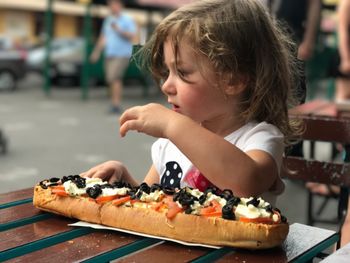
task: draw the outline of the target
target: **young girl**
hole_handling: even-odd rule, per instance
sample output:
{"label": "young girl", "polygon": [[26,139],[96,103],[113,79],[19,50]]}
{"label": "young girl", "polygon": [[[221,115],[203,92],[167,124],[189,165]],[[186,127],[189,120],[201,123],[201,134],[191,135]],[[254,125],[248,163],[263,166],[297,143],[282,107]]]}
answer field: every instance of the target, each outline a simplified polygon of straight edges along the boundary
{"label": "young girl", "polygon": [[[288,121],[288,105],[295,75],[292,70],[295,64],[291,50],[292,45],[282,32],[278,29],[260,4],[252,0],[202,0],[183,7],[172,13],[159,24],[150,40],[143,49],[143,53],[149,61],[152,74],[166,96],[171,109],[155,103],[127,109],[120,118],[120,135],[125,136],[128,131],[135,130],[159,138],[152,146],[152,154],[153,164],[143,181],[150,185],[156,183],[169,187],[181,187],[188,186],[203,190],[212,185],[220,189],[231,189],[235,195],[244,197],[261,196],[274,205],[277,195],[283,191],[284,186],[279,176],[284,149],[284,145],[297,129]],[[129,173],[124,165],[116,161],[110,161],[99,165],[82,174],[88,177],[99,177],[110,181],[121,180],[127,181],[134,185],[138,184]]]}

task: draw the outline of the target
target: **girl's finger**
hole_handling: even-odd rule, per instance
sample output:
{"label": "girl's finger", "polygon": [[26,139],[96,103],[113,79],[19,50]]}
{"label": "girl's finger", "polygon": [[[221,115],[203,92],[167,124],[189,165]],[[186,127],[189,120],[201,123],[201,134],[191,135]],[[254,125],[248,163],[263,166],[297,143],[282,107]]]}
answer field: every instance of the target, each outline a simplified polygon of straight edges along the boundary
{"label": "girl's finger", "polygon": [[135,120],[128,120],[120,126],[120,133],[121,137],[124,137],[129,130],[135,130],[140,132],[141,130],[141,123],[139,121]]}
{"label": "girl's finger", "polygon": [[103,171],[97,171],[97,172],[93,174],[92,178],[99,178],[103,180],[104,179],[109,179],[105,177],[108,177],[105,171],[101,170]]}
{"label": "girl's finger", "polygon": [[130,120],[137,119],[138,115],[138,107],[135,107],[131,108],[125,111],[121,116],[119,120],[120,125],[123,125],[126,121]]}

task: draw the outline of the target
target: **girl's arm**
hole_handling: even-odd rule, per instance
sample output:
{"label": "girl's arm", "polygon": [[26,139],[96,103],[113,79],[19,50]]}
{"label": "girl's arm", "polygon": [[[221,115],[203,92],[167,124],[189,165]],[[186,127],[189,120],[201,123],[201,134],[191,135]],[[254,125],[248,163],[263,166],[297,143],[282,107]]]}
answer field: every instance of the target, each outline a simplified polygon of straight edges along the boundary
{"label": "girl's arm", "polygon": [[240,196],[257,196],[271,188],[278,175],[277,165],[272,157],[266,152],[259,150],[253,150],[248,152],[244,152],[223,138],[202,127],[188,118],[183,116],[176,121],[173,121],[166,137],[170,139],[192,162],[208,179],[221,189],[227,188],[232,189],[234,193]]}
{"label": "girl's arm", "polygon": [[150,186],[156,183],[160,184],[160,177],[154,166],[155,165],[152,165],[145,178],[144,181],[145,182]]}
{"label": "girl's arm", "polygon": [[307,10],[307,14],[305,26],[305,30],[302,41],[301,42],[298,49],[298,58],[305,61],[306,60],[310,59],[312,57],[315,44],[316,40],[317,33],[319,26],[320,21],[321,5],[321,0],[309,0],[308,3]]}
{"label": "girl's arm", "polygon": [[339,35],[339,49],[341,60],[340,70],[344,73],[346,74],[350,74],[350,19],[350,0],[341,0],[338,11],[339,17],[338,33]]}
{"label": "girl's arm", "polygon": [[120,132],[123,137],[130,130],[136,130],[157,137],[167,138],[174,143],[209,180],[221,189],[227,188],[232,189],[235,194],[242,196],[256,196],[270,189],[278,176],[278,171],[277,166],[274,160],[268,153],[258,150],[250,151],[245,153],[222,137],[208,130],[184,115],[177,113],[158,104],[149,104],[145,106],[134,107],[124,112],[120,119]]}

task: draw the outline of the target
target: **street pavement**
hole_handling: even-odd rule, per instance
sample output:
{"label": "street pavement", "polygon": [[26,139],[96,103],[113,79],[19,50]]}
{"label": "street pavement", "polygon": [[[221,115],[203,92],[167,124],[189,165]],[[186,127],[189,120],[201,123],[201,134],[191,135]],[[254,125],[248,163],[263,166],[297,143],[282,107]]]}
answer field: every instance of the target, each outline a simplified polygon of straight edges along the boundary
{"label": "street pavement", "polygon": [[[42,78],[31,73],[26,79],[20,82],[19,89],[13,92],[0,92],[0,128],[8,139],[8,154],[0,154],[0,193],[31,187],[42,179],[80,173],[99,163],[109,160],[120,160],[125,164],[136,179],[141,181],[151,165],[150,149],[155,138],[136,132],[130,132],[122,139],[119,134],[118,115],[108,113],[109,103],[105,87],[91,87],[89,93],[89,100],[82,101],[80,89],[76,87],[53,87],[49,98],[45,95],[42,89]],[[291,222],[306,223],[306,192],[302,183],[286,181],[286,189],[279,199],[277,205]],[[122,105],[124,109],[136,105],[141,105],[153,101],[166,103],[155,87],[150,91],[150,95],[146,98],[142,96],[142,88],[136,85],[126,86]],[[328,158],[330,147],[326,145],[318,145],[317,153],[321,159]],[[336,210],[336,203],[331,201],[326,210],[329,217],[335,216]],[[326,228],[335,229],[334,225],[321,225]]]}

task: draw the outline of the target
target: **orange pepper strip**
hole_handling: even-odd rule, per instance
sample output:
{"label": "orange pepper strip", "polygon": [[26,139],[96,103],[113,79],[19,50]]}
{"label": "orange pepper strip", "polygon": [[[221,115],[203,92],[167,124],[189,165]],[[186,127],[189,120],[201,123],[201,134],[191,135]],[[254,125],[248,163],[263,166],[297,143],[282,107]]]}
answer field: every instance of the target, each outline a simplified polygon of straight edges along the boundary
{"label": "orange pepper strip", "polygon": [[65,191],[65,190],[64,186],[56,186],[52,187],[52,191],[51,189],[52,193],[53,193],[59,196],[68,196],[68,195]]}
{"label": "orange pepper strip", "polygon": [[203,216],[210,217],[221,217],[222,216],[222,212],[221,211],[218,211],[209,213],[204,214],[200,214]]}
{"label": "orange pepper strip", "polygon": [[111,201],[118,197],[118,195],[111,195],[109,196],[100,196],[96,198],[96,202],[100,204],[100,203],[104,203],[110,201]]}
{"label": "orange pepper strip", "polygon": [[124,197],[123,197],[113,200],[112,203],[113,204],[118,206],[130,200],[131,200],[131,196],[126,196]]}
{"label": "orange pepper strip", "polygon": [[214,212],[216,212],[215,207],[211,206],[210,206],[202,208],[200,210],[200,215],[204,215],[203,216],[210,214]]}
{"label": "orange pepper strip", "polygon": [[166,214],[166,216],[168,219],[172,219],[179,213],[183,211],[183,209],[182,208],[178,206],[176,202],[169,202],[168,205],[168,210]]}
{"label": "orange pepper strip", "polygon": [[163,205],[164,207],[164,203],[162,202],[154,202],[156,203],[152,203],[151,208],[155,210],[155,211],[159,211],[160,210]]}
{"label": "orange pepper strip", "polygon": [[201,208],[200,213],[200,215],[207,216],[214,216],[221,215],[222,213],[222,208],[219,202],[215,200],[213,200],[212,202],[211,200],[210,206],[203,208]]}

